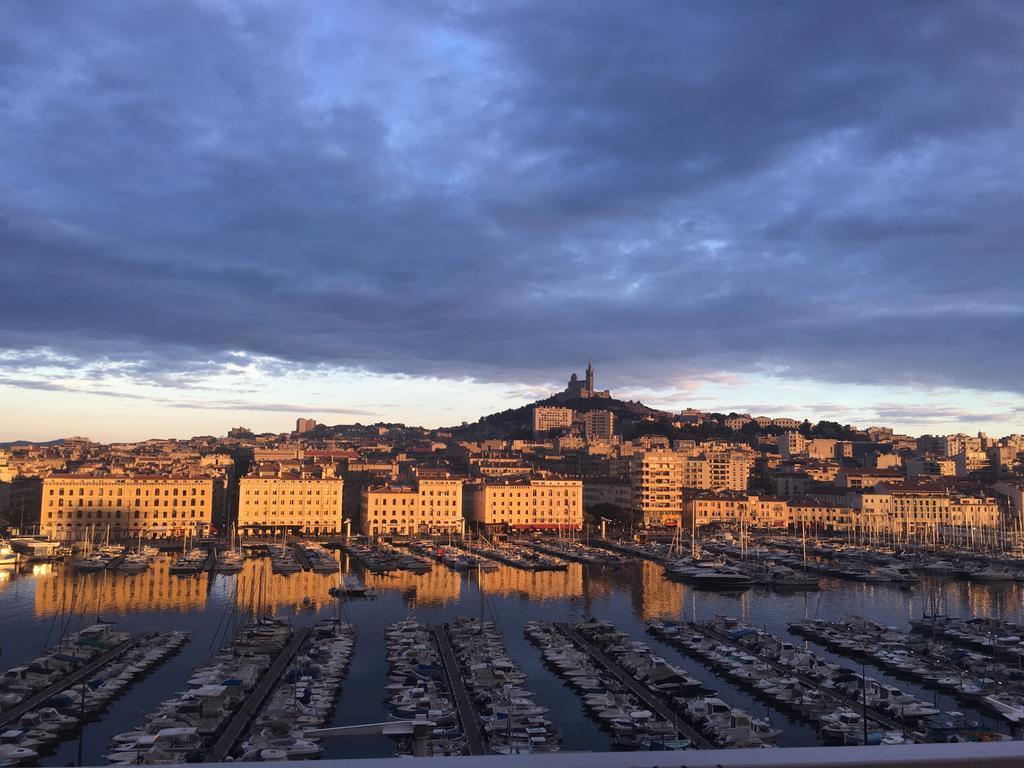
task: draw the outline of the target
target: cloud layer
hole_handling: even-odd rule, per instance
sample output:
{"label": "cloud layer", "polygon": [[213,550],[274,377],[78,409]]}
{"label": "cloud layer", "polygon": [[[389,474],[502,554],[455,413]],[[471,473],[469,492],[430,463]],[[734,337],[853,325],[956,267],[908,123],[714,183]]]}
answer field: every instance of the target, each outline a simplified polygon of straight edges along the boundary
{"label": "cloud layer", "polygon": [[119,366],[123,376],[179,386],[226,369],[239,352],[313,370],[323,367],[537,384],[553,380],[590,353],[625,386],[710,371],[751,371],[840,382],[968,387],[1024,393],[1022,279],[1024,8],[1014,3],[487,3],[44,2],[11,0],[0,28],[0,260],[7,289],[0,307],[1,346],[20,355],[47,349],[64,360]]}

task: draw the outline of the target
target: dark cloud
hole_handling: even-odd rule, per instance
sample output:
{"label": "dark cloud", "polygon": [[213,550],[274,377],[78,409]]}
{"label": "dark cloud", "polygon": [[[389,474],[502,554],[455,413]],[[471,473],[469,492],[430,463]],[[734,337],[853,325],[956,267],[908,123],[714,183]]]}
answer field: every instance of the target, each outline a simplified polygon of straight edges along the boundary
{"label": "dark cloud", "polygon": [[585,3],[317,4],[51,2],[12,0],[0,29],[0,258],[6,289],[0,307],[0,331],[9,350],[49,348],[74,359],[122,362],[121,375],[180,387],[242,351],[295,364],[542,383],[592,353],[625,386],[700,370],[758,371],[839,381],[967,386],[1023,392],[1021,285],[1024,195],[1020,182],[1024,11],[1015,3]]}

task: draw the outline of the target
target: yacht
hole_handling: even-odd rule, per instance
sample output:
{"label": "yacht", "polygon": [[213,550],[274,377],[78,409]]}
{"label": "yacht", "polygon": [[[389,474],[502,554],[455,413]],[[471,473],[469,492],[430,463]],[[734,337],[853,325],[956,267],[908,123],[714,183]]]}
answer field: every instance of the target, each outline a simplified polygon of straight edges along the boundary
{"label": "yacht", "polygon": [[34,762],[39,756],[38,752],[34,749],[24,745],[22,742],[24,735],[21,731],[9,730],[0,733],[0,766],[11,766]]}
{"label": "yacht", "polygon": [[696,588],[726,590],[734,589],[739,590],[747,589],[753,585],[753,579],[744,573],[728,567],[718,568],[699,568],[692,574],[687,577]]}

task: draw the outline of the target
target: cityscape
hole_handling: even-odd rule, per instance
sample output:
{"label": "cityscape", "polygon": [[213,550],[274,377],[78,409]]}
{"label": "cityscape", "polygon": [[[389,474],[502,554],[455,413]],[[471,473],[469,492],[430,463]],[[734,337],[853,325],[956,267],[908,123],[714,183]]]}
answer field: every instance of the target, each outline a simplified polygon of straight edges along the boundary
{"label": "cityscape", "polygon": [[[102,444],[83,437],[6,444],[0,456],[0,505],[8,536],[0,548],[0,605],[20,631],[3,635],[3,658],[17,661],[0,680],[0,736],[11,764],[82,764],[508,754],[949,743],[1011,744],[1024,737],[1024,615],[1024,435],[903,435],[884,425],[861,427],[784,415],[658,410],[599,388],[594,362],[543,400],[449,428],[431,429],[392,423],[327,425],[305,415],[280,434],[235,427],[226,435]],[[383,684],[379,713],[365,699]]]}
{"label": "cityscape", "polygon": [[322,768],[701,768],[1024,768],[1024,357],[1022,141],[1024,134],[1024,4],[1012,2],[661,0],[358,0],[2,0],[0,25],[0,768],[208,765],[229,768],[312,760]]}

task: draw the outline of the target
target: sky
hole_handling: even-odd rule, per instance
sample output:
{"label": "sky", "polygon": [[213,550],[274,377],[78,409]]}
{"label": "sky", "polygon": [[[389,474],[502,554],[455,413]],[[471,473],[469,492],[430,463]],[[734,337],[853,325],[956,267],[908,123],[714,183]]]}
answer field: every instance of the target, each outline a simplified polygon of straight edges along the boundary
{"label": "sky", "polygon": [[1023,303],[1024,258],[1024,6],[1016,2],[534,2],[515,0],[416,3],[180,0],[4,0],[0,19],[0,441],[84,434],[100,441],[223,433],[234,425],[284,432],[302,415],[328,423],[395,421],[434,427],[455,424],[544,397],[593,358],[600,388],[665,409],[697,408],[891,426],[910,433],[1024,432]]}

